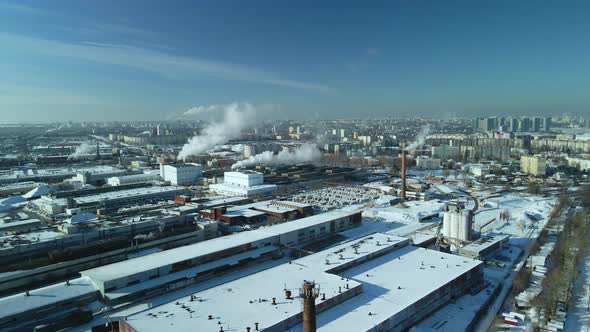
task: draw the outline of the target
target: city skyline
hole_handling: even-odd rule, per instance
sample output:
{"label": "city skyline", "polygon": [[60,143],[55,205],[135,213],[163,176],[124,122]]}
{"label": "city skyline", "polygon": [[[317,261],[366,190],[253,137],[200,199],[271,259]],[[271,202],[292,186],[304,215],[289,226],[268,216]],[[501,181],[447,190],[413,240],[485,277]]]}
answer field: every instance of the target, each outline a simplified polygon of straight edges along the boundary
{"label": "city skyline", "polygon": [[587,86],[590,48],[582,42],[590,29],[586,19],[590,6],[581,2],[496,2],[489,4],[462,2],[428,3],[380,2],[370,6],[329,1],[320,5],[305,2],[283,7],[263,0],[254,4],[178,2],[176,6],[154,2],[105,2],[95,3],[23,1],[19,2],[3,1],[0,5],[0,41],[4,45],[0,65],[4,78],[0,84],[0,108],[4,123],[31,122],[118,120],[158,120],[173,119],[192,109],[201,109],[205,113],[215,113],[216,106],[245,101],[261,108],[271,108],[273,117],[287,119],[374,118],[416,115],[441,118],[514,114],[540,116],[566,112],[588,115],[590,100],[582,87]]}

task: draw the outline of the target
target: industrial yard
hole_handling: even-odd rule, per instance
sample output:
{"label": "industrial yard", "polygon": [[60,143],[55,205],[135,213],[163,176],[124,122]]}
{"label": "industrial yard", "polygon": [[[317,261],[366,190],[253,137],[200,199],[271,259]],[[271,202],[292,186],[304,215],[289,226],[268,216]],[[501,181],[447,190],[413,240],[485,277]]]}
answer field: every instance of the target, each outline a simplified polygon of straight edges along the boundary
{"label": "industrial yard", "polygon": [[[469,158],[465,163],[443,158],[474,147],[466,144],[456,149],[450,143],[456,136],[442,134],[425,134],[425,124],[400,122],[415,129],[405,140],[383,139],[389,145],[380,158],[356,155],[370,139],[353,123],[354,131],[317,129],[338,142],[321,146],[297,139],[260,141],[254,138],[227,140],[194,154],[192,143],[174,143],[188,128],[153,128],[131,136],[90,135],[57,138],[53,146],[36,144],[34,151],[57,152],[59,157],[38,157],[38,162],[4,169],[0,174],[0,298],[0,313],[0,330],[31,331],[179,331],[410,331],[414,332],[503,331],[539,329],[572,331],[586,323],[584,307],[587,284],[584,216],[588,209],[586,177],[563,172],[536,157],[481,163]],[[306,138],[304,126],[277,128]],[[486,143],[487,138],[460,138],[461,144]],[[154,150],[159,141],[166,142],[162,150]],[[549,168],[555,175],[538,175]],[[177,158],[184,153],[190,153],[184,161]],[[432,122],[440,132],[446,127]],[[503,147],[497,156],[505,158]]]}

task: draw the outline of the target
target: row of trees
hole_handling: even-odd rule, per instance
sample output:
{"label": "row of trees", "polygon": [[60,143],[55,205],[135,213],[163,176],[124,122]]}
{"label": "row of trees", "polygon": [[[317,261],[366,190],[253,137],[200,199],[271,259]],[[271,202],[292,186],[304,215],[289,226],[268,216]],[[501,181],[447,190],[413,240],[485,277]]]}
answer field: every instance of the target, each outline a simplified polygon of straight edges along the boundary
{"label": "row of trees", "polygon": [[546,313],[545,318],[547,321],[549,315],[554,314],[560,302],[566,304],[569,302],[569,298],[571,294],[571,289],[577,275],[577,267],[580,259],[588,244],[587,234],[589,217],[583,214],[576,214],[570,221],[565,223],[564,227],[549,258],[549,264],[550,268],[543,282],[543,291],[533,302],[534,305]]}

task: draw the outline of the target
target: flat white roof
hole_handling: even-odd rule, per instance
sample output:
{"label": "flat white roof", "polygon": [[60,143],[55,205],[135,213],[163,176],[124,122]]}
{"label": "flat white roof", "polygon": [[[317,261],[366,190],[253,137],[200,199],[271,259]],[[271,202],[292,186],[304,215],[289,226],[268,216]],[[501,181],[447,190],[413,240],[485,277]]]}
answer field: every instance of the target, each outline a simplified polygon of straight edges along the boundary
{"label": "flat white roof", "polygon": [[277,186],[273,184],[268,184],[254,185],[245,187],[230,183],[220,183],[216,184],[211,184],[209,189],[228,190],[242,192],[246,192],[250,191],[266,189],[268,190],[273,189],[275,189]]}
{"label": "flat white roof", "polygon": [[[407,239],[376,233],[231,282],[194,294],[196,301],[190,301],[190,297],[184,297],[172,302],[127,317],[126,322],[138,331],[160,331],[170,329],[181,331],[197,330],[201,331],[217,331],[221,325],[226,331],[245,331],[247,326],[254,328],[254,323],[258,322],[261,329],[267,328],[298,315],[302,311],[299,290],[304,280],[314,280],[321,294],[326,293],[326,300],[335,299],[338,303],[339,289],[352,297],[318,314],[318,331],[366,331],[395,315],[483,262],[421,248],[407,246]],[[337,275],[326,272],[345,264],[352,264],[355,259],[359,264]],[[284,289],[292,290],[293,300],[285,299]],[[300,331],[302,326],[295,326],[288,331]],[[320,295],[316,300],[316,306],[323,302]],[[276,298],[276,305],[272,305],[272,297]],[[212,315],[215,319],[209,320],[207,315]]]}
{"label": "flat white roof", "polygon": [[25,220],[21,220],[12,222],[5,223],[7,222],[0,222],[0,229],[6,228],[10,228],[16,226],[20,226],[30,224],[35,224],[40,223],[40,220],[38,219],[29,219]]}
{"label": "flat white roof", "polygon": [[[161,331],[173,329],[177,331],[219,331],[219,321],[226,331],[245,331],[246,326],[250,326],[254,332],[254,323],[259,321],[261,330],[297,315],[301,312],[301,304],[298,291],[304,280],[313,280],[320,289],[320,293],[326,293],[326,301],[340,295],[339,290],[343,293],[351,292],[361,284],[357,281],[343,279],[339,276],[324,272],[356,260],[365,259],[370,255],[380,251],[391,250],[394,245],[402,246],[407,244],[407,239],[381,234],[374,234],[323,251],[210,289],[194,294],[197,300],[190,302],[190,296],[129,316],[126,322],[138,331]],[[284,289],[291,290],[293,299],[288,301],[285,296]],[[272,305],[272,297],[276,298],[277,305]],[[207,315],[212,315],[215,319],[209,320]],[[322,302],[320,296],[315,304]],[[357,247],[358,254],[353,250]]]}
{"label": "flat white roof", "polygon": [[248,218],[265,215],[265,213],[264,212],[248,209],[243,209],[241,210],[237,210],[227,211],[223,214],[224,216],[233,217],[237,217],[242,216]]}
{"label": "flat white roof", "polygon": [[[317,324],[318,330],[339,332],[344,331],[366,331],[390,318],[468,271],[483,263],[478,261],[422,248],[408,246],[379,257],[366,264],[355,267],[342,273],[344,277],[360,282],[363,286],[363,292],[342,304],[321,313],[317,316]],[[296,326],[292,331],[302,331],[301,326]]]}
{"label": "flat white roof", "polygon": [[82,275],[89,276],[94,279],[104,281],[120,278],[155,269],[183,261],[210,254],[226,249],[265,239],[270,239],[277,235],[307,227],[324,222],[356,213],[357,212],[346,212],[333,211],[272,226],[260,228],[256,230],[243,232],[225,236],[144,256],[95,268],[81,272]]}
{"label": "flat white roof", "polygon": [[29,296],[22,293],[0,298],[0,319],[9,316],[32,310],[48,305],[50,305],[76,297],[91,294],[99,290],[90,279],[86,277],[83,277],[71,280],[69,286],[64,282],[36,289],[30,291]]}
{"label": "flat white roof", "polygon": [[112,300],[124,296],[143,290],[152,288],[184,278],[189,278],[194,276],[199,273],[208,271],[212,269],[226,265],[232,265],[237,264],[242,260],[250,258],[254,258],[278,249],[274,246],[268,246],[253,250],[252,250],[220,259],[191,268],[147,281],[141,282],[137,284],[112,291],[105,294],[106,297]]}
{"label": "flat white roof", "polygon": [[210,254],[226,249],[261,240],[273,237],[269,234],[256,231],[246,231],[209,240],[156,253],[87,270],[81,272],[82,275],[90,277],[95,280],[105,281],[117,279],[166,266],[183,261]]}
{"label": "flat white roof", "polygon": [[280,200],[278,201],[272,201],[272,203],[282,204],[291,206],[296,207],[302,208],[307,207],[311,207],[312,205],[304,203],[292,201]]}
{"label": "flat white roof", "polygon": [[145,187],[125,190],[102,193],[94,195],[85,196],[79,197],[74,198],[77,203],[86,203],[99,202],[105,200],[109,200],[122,198],[136,196],[148,195],[160,193],[165,193],[177,191],[182,191],[187,189],[175,186],[154,186],[152,187]]}
{"label": "flat white roof", "polygon": [[301,229],[310,227],[327,222],[333,220],[350,216],[356,214],[360,214],[360,211],[344,211],[335,210],[323,213],[308,217],[267,227],[260,228],[257,230],[270,233],[278,235],[287,233]]}

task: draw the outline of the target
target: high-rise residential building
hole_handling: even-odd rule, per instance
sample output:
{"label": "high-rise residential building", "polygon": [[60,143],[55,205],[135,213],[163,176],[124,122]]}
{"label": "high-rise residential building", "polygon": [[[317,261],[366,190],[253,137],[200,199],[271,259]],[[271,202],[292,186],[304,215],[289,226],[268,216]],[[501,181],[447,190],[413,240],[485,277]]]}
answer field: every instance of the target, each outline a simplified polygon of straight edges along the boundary
{"label": "high-rise residential building", "polygon": [[545,159],[539,157],[533,156],[521,156],[521,172],[529,174],[535,176],[544,176],[546,173],[546,163]]}
{"label": "high-rise residential building", "polygon": [[534,117],[533,120],[532,131],[535,132],[539,132],[541,129],[542,122],[542,118],[538,117]]}
{"label": "high-rise residential building", "polygon": [[551,130],[552,120],[552,118],[550,117],[547,117],[543,118],[543,124],[542,122],[543,131],[547,132]]}
{"label": "high-rise residential building", "polygon": [[492,131],[497,130],[501,131],[522,132],[533,132],[550,131],[551,125],[551,117],[522,117],[518,118],[510,117],[478,117],[473,120],[474,128],[484,131]]}

